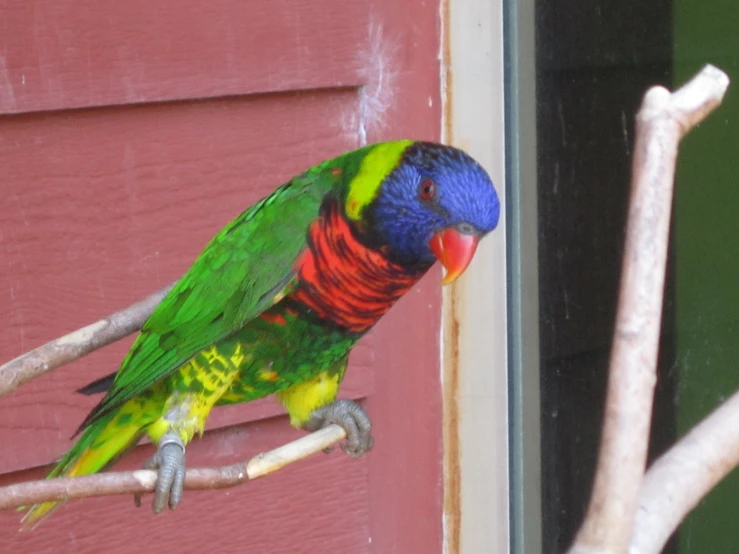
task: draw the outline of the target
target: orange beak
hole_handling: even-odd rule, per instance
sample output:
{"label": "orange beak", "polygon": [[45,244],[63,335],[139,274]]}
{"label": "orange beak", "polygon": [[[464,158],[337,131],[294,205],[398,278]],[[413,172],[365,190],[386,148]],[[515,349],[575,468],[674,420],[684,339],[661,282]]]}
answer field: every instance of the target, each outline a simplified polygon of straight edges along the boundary
{"label": "orange beak", "polygon": [[443,286],[449,284],[456,280],[465,270],[471,261],[475,252],[479,240],[478,236],[470,234],[465,234],[453,228],[447,228],[435,234],[431,239],[429,245],[432,251],[447,271],[442,281]]}

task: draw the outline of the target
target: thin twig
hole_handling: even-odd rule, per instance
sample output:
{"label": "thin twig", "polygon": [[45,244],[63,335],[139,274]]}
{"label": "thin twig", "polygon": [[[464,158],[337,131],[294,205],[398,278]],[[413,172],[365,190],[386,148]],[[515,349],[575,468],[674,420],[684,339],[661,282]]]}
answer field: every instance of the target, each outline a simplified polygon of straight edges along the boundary
{"label": "thin twig", "polygon": [[[150,492],[154,490],[157,473],[151,470],[139,470],[124,472],[112,472],[76,477],[59,478],[26,482],[0,487],[0,510],[50,501],[63,501],[71,499],[101,496]],[[247,461],[215,468],[199,468],[187,470],[184,488],[188,490],[200,490],[232,487],[271,473],[285,466],[331,446],[346,437],[345,431],[337,425],[331,425],[271,451],[256,456]]]}
{"label": "thin twig", "polygon": [[142,300],[99,321],[43,345],[8,362],[0,367],[0,396],[11,392],[21,385],[51,370],[71,362],[124,337],[140,329],[154,309],[175,284],[173,283]]}
{"label": "thin twig", "polygon": [[691,81],[674,94],[661,87],[654,87],[647,92],[637,118],[635,152],[632,170],[632,187],[618,307],[610,364],[604,426],[593,492],[584,524],[578,533],[570,554],[619,554],[626,552],[631,536],[646,460],[654,390],[672,195],[678,145],[680,138],[719,104],[728,86],[728,79],[724,73],[708,65]]}
{"label": "thin twig", "polygon": [[629,554],[658,554],[679,524],[701,499],[739,464],[739,393],[735,393],[732,397],[694,428],[649,468],[643,481]]}

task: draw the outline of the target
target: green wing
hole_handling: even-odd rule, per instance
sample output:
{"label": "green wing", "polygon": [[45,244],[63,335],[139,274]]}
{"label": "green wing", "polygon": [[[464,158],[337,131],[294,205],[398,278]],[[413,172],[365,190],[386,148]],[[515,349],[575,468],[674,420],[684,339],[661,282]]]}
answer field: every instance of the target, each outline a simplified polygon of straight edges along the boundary
{"label": "green wing", "polygon": [[233,333],[276,302],[295,276],[295,262],[306,247],[306,233],[309,225],[317,217],[322,200],[331,189],[332,178],[323,170],[324,164],[304,173],[248,209],[230,223],[210,242],[191,267],[153,312],[123,362],[107,394],[88,416],[80,427],[82,429],[166,377],[200,351]]}

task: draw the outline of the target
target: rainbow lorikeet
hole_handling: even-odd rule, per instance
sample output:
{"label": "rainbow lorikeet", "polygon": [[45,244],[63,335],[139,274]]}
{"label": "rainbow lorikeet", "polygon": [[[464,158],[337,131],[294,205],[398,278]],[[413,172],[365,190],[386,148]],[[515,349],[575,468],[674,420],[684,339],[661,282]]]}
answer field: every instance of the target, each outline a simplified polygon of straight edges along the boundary
{"label": "rainbow lorikeet", "polygon": [[[181,500],[185,470],[185,445],[202,430],[213,406],[251,401],[272,394],[284,405],[294,426],[311,431],[335,422],[348,432],[343,450],[356,458],[373,447],[369,417],[356,402],[335,399],[353,346],[439,259],[446,268],[445,284],[457,278],[471,261],[479,239],[497,227],[500,203],[488,174],[468,154],[449,146],[404,140],[367,146],[327,161],[300,174],[239,215],[212,240],[190,268],[149,317],[117,373],[94,382],[80,391],[88,394],[107,389],[107,393],[79,427],[80,438],[48,477],[85,475],[103,470],[147,434],[158,447],[148,466],[159,470],[152,510],[158,513],[168,504],[172,510]],[[33,506],[24,518],[24,526],[32,527],[58,504],[51,502]]]}

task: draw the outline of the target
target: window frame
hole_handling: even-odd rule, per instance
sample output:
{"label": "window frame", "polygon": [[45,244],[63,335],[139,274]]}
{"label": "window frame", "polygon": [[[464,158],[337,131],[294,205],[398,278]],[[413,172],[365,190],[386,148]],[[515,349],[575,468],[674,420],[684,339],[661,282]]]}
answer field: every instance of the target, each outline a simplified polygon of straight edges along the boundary
{"label": "window frame", "polygon": [[534,3],[529,0],[470,0],[464,3],[442,2],[442,140],[465,149],[488,170],[500,193],[503,211],[499,228],[481,244],[475,261],[456,284],[444,289],[442,320],[442,384],[444,411],[444,551],[451,553],[533,553],[541,551],[541,524],[537,246],[534,30]]}

